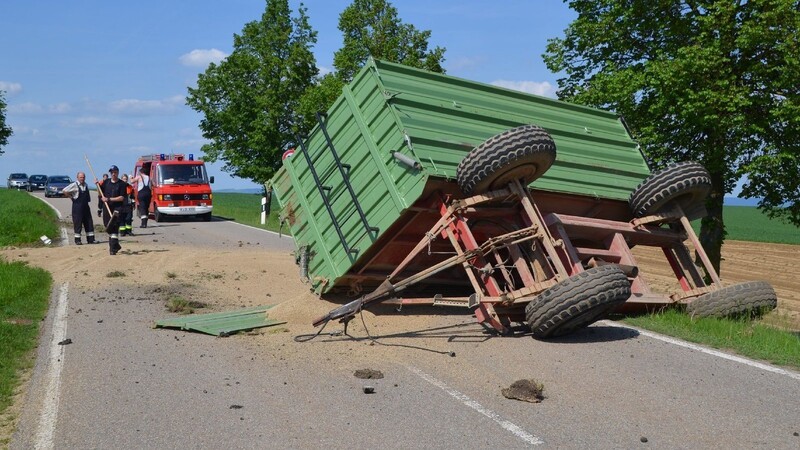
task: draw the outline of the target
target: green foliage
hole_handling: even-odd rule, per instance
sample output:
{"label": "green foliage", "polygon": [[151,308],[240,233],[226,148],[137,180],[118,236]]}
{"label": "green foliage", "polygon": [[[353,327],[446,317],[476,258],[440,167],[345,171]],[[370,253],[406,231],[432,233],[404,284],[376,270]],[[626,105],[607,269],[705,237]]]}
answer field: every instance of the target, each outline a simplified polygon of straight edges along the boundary
{"label": "green foliage", "polygon": [[8,126],[6,124],[6,111],[7,105],[5,101],[4,94],[5,91],[0,91],[0,154],[1,156],[4,152],[2,148],[8,143],[8,138],[13,134],[13,130]]}
{"label": "green foliage", "polygon": [[41,269],[28,267],[25,263],[0,261],[0,412],[10,405],[14,390],[18,383],[19,370],[32,367],[34,359],[31,351],[35,348],[39,331],[39,325],[46,314],[52,282],[50,274]]}
{"label": "green foliage", "polygon": [[353,0],[352,4],[340,14],[338,29],[343,32],[344,46],[334,54],[334,63],[338,76],[345,83],[349,82],[357,71],[364,65],[370,56],[375,58],[442,73],[445,49],[438,47],[428,50],[428,41],[431,34],[430,30],[419,31],[412,25],[403,23],[398,16],[398,10],[385,0]]}
{"label": "green foliage", "polygon": [[60,235],[56,213],[45,203],[23,191],[0,189],[0,240],[0,246],[19,245],[43,245],[40,240],[40,236],[45,235],[54,240]]}
{"label": "green foliage", "polygon": [[800,11],[796,0],[758,0],[745,2],[709,1],[700,6],[690,2],[634,0],[573,1],[569,4],[580,16],[566,29],[564,38],[550,39],[544,58],[550,70],[566,74],[559,81],[559,97],[573,102],[611,109],[622,115],[646,154],[657,166],[671,161],[694,160],[704,165],[711,174],[713,187],[708,203],[710,217],[703,222],[701,237],[707,250],[717,264],[724,231],[722,204],[724,194],[732,191],[737,181],[744,175],[750,179],[743,191],[743,197],[765,197],[760,206],[771,214],[789,218],[800,226],[800,139],[800,83]]}
{"label": "green foliage", "polygon": [[420,31],[410,24],[403,23],[398,16],[398,10],[385,0],[355,0],[340,14],[338,28],[343,34],[343,47],[334,53],[335,73],[327,74],[308,90],[301,101],[301,115],[308,129],[315,123],[315,113],[327,110],[341,93],[343,86],[351,81],[356,72],[364,66],[369,57],[402,64],[441,73],[445,72],[443,66],[445,48],[437,47],[429,49],[429,40],[432,33],[428,30]]}
{"label": "green foliage", "polygon": [[218,65],[212,63],[206,71],[198,76],[197,87],[188,89],[187,105],[203,115],[200,125],[204,137],[211,141],[202,148],[206,160],[211,162],[224,161],[223,170],[235,176],[262,183],[268,180],[280,165],[280,155],[294,139],[295,133],[304,131],[296,112],[301,96],[319,72],[311,49],[316,42],[316,33],[310,27],[305,7],[300,6],[297,17],[291,18],[287,0],[267,0],[266,9],[260,20],[245,24],[241,35],[234,35],[233,53]]}
{"label": "green foliage", "polygon": [[673,309],[668,309],[658,313],[627,318],[622,321],[629,324],[692,342],[727,350],[732,349],[737,353],[748,357],[767,361],[776,364],[800,369],[800,337],[795,333],[780,330],[746,318],[736,320],[712,318],[693,319],[683,312]]}

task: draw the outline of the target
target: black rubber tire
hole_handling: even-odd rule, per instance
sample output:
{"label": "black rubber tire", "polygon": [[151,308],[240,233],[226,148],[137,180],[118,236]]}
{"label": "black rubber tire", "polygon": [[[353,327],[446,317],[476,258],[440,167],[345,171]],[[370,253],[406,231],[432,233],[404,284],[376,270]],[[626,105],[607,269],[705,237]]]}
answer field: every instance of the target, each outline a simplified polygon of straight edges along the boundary
{"label": "black rubber tire", "polygon": [[534,337],[541,339],[562,336],[573,332],[607,316],[613,309],[627,300],[631,294],[630,282],[620,268],[614,264],[592,268],[575,275],[537,295],[525,308],[526,319]]}
{"label": "black rubber tire", "polygon": [[211,221],[212,215],[210,212],[208,213],[200,214],[198,217],[204,221],[207,222]]}
{"label": "black rubber tire", "polygon": [[156,222],[162,222],[165,220],[165,216],[159,212],[157,207],[154,203],[154,218]]}
{"label": "black rubber tire", "polygon": [[769,283],[761,281],[755,281],[736,284],[700,296],[688,303],[686,310],[693,317],[708,317],[733,318],[745,316],[756,317],[777,307],[777,295]]}
{"label": "black rubber tire", "polygon": [[538,178],[550,168],[556,159],[556,146],[550,134],[540,127],[533,125],[524,125],[506,131],[490,138],[470,151],[457,167],[456,178],[462,192],[468,195],[480,194],[496,189],[503,188],[516,179],[522,180],[525,186]]}
{"label": "black rubber tire", "polygon": [[712,185],[709,173],[703,166],[695,162],[689,161],[685,162],[673,163],[663,169],[653,173],[635,188],[630,195],[629,202],[632,211],[635,217],[642,217],[668,210],[671,206],[676,204],[680,206],[688,218],[692,220],[705,216],[705,202]]}

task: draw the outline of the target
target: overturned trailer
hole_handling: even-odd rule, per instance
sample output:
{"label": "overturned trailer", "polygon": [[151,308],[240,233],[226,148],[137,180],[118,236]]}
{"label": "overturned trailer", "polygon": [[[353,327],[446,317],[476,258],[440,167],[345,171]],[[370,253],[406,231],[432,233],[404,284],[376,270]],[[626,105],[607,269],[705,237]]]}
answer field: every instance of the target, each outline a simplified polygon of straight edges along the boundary
{"label": "overturned trailer", "polygon": [[[703,167],[693,162],[677,163],[653,174],[621,118],[612,113],[377,60],[369,60],[307,137],[299,138],[295,150],[270,183],[295,240],[301,273],[317,294],[344,293],[356,299],[313,321],[316,326],[338,318],[346,323],[366,305],[378,301],[458,306],[473,309],[478,321],[506,334],[514,323],[525,323],[538,338],[564,335],[600,319],[617,308],[683,305],[694,315],[731,315],[776,307],[775,291],[764,281],[724,287],[689,223],[705,214],[704,202],[712,181]],[[637,245],[659,247],[676,277],[676,292],[653,293],[630,250]],[[705,275],[694,262],[686,243],[695,250]]]}

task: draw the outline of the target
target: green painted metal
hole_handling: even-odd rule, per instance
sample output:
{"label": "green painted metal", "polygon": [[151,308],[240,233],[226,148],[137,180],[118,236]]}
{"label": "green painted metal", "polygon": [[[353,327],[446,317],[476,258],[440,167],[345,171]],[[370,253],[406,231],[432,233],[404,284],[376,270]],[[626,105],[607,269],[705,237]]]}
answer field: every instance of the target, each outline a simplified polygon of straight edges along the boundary
{"label": "green painted metal", "polygon": [[196,314],[160,320],[155,323],[155,327],[168,328],[177,328],[183,330],[193,330],[217,336],[226,336],[236,332],[287,323],[268,318],[266,311],[275,305],[260,306],[225,312],[204,314]]}
{"label": "green painted metal", "polygon": [[[556,142],[558,156],[553,167],[530,186],[534,189],[623,201],[627,201],[629,194],[650,172],[637,144],[631,139],[619,117],[612,113],[382,61],[370,60],[349,84],[327,113],[326,126],[341,161],[349,166],[349,179],[370,225],[379,228],[378,236],[389,228],[420,196],[431,178],[455,179],[458,164],[470,150],[483,141],[510,128],[526,124],[536,124],[546,129]],[[345,274],[376,240],[364,227],[330,152],[324,150],[326,140],[318,125],[305,141],[314,166],[320,174],[336,219],[330,217],[304,157],[297,153],[286,161],[271,182],[298,247],[310,250],[309,273],[312,285],[318,292],[325,292],[337,278]],[[420,164],[419,170],[398,162],[392,153],[397,152]],[[348,246],[359,250],[351,253],[346,252],[335,228],[338,222]]]}

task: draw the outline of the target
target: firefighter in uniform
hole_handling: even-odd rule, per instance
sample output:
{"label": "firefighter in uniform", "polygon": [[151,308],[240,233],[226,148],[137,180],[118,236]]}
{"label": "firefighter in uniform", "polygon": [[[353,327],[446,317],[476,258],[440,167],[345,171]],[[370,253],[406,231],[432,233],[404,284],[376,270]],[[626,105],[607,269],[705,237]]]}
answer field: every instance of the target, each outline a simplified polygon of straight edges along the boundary
{"label": "firefighter in uniform", "polygon": [[139,171],[140,173],[130,179],[131,184],[136,183],[136,198],[138,202],[138,211],[141,221],[140,227],[146,229],[149,216],[149,206],[151,198],[150,177],[147,175],[145,167],[140,167]]}
{"label": "firefighter in uniform", "polygon": [[126,183],[127,187],[122,214],[122,221],[120,227],[120,236],[133,236],[132,228],[133,208],[134,208],[133,201],[133,189],[129,182],[128,175],[123,173],[121,180]]}
{"label": "firefighter in uniform", "polygon": [[[119,179],[119,170],[117,166],[113,165],[109,168],[110,178],[97,187],[102,200],[108,207],[103,209],[103,218],[104,224],[109,235],[109,253],[114,256],[122,248],[119,242],[119,231],[121,223],[125,199],[127,195],[127,184]],[[99,179],[94,181],[98,183]]]}
{"label": "firefighter in uniform", "polygon": [[76,245],[81,245],[81,229],[85,229],[87,243],[91,244],[95,244],[94,227],[92,213],[90,206],[91,199],[89,189],[85,182],[85,174],[79,171],[76,176],[76,181],[68,185],[62,190],[62,194],[72,199],[72,216],[74,231],[74,240]]}

